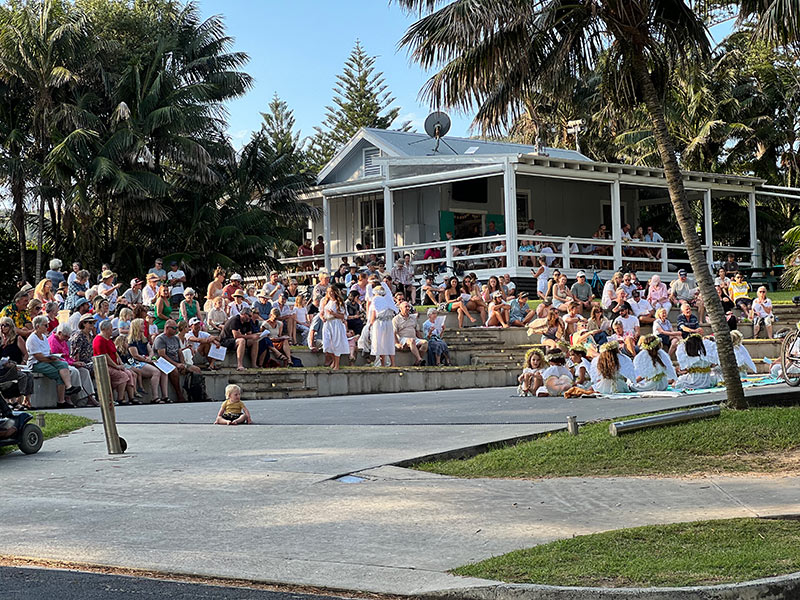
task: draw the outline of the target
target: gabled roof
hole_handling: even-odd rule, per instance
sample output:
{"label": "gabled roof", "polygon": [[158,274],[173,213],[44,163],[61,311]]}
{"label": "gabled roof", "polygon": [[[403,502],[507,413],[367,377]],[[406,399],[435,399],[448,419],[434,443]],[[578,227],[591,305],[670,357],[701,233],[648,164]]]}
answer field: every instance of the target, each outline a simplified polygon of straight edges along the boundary
{"label": "gabled roof", "polygon": [[[517,155],[537,152],[536,146],[449,136],[440,139],[438,151],[433,152],[437,142],[424,133],[417,133],[367,128],[362,128],[355,135],[331,160],[320,172],[317,179],[318,183],[322,183],[355,148],[363,140],[380,149],[384,156],[395,157],[454,156],[485,155]],[[592,162],[589,158],[576,151],[563,149],[545,148],[543,152],[555,159],[585,161]]]}

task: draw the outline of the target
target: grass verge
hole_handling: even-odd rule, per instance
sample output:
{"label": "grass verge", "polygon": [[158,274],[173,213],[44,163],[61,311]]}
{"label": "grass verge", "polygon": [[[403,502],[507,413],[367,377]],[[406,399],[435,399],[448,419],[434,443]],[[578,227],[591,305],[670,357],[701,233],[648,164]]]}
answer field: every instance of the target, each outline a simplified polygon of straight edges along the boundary
{"label": "grass verge", "polygon": [[639,527],[576,537],[514,552],[455,569],[454,574],[518,583],[595,587],[658,587],[720,584],[746,581],[800,571],[800,546],[796,543],[800,532],[800,520],[764,520],[751,518],[709,521]]}
{"label": "grass verge", "polygon": [[549,434],[532,441],[494,449],[469,459],[440,461],[418,464],[417,469],[459,477],[539,478],[545,477],[592,476],[680,475],[706,473],[780,472],[795,469],[800,462],[800,406],[786,407],[761,407],[738,411],[723,408],[720,417],[640,431],[616,437],[609,436],[607,422],[582,426],[578,436],[571,436],[564,432]]}
{"label": "grass verge", "polygon": [[[45,418],[45,425],[43,432],[45,440],[62,435],[94,423],[93,420],[83,417],[72,415],[47,412]],[[16,450],[15,446],[7,447],[0,448],[0,455]]]}

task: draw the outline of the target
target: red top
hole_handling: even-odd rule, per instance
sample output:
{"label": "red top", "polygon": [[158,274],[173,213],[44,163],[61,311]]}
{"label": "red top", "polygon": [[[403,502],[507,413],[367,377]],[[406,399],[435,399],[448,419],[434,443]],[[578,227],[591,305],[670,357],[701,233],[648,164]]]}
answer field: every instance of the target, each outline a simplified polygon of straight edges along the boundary
{"label": "red top", "polygon": [[96,356],[106,354],[115,365],[120,365],[116,347],[113,341],[107,339],[101,335],[97,335],[93,341],[93,355]]}
{"label": "red top", "polygon": [[52,333],[57,327],[58,327],[59,323],[58,317],[54,319],[49,321],[48,326],[48,334]]}

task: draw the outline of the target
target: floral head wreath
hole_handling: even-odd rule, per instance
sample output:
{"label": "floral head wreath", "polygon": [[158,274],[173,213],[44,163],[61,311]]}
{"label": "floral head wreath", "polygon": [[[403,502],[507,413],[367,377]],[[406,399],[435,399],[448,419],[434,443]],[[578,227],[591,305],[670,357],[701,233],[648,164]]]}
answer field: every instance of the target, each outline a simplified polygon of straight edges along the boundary
{"label": "floral head wreath", "polygon": [[651,336],[654,338],[649,342],[642,343],[642,347],[647,350],[653,350],[661,346],[661,340],[656,336]]}
{"label": "floral head wreath", "polygon": [[548,362],[552,361],[553,359],[557,360],[564,359],[566,358],[564,353],[560,350],[556,350],[556,351],[548,353],[545,358]]}
{"label": "floral head wreath", "polygon": [[539,356],[540,360],[544,363],[545,362],[545,357],[543,352],[540,348],[534,347],[528,350],[525,355],[524,366],[527,368],[530,363],[531,356],[535,354]]}
{"label": "floral head wreath", "polygon": [[607,342],[600,346],[600,352],[615,351],[619,349],[619,343],[616,341]]}
{"label": "floral head wreath", "polygon": [[697,333],[692,333],[685,339],[689,340],[688,339],[696,338],[701,340],[702,341],[703,340],[703,336]]}
{"label": "floral head wreath", "polygon": [[741,345],[743,339],[743,335],[740,331],[736,330],[732,330],[730,333],[732,343],[734,347]]}
{"label": "floral head wreath", "polygon": [[569,351],[576,353],[580,353],[584,355],[584,356],[587,355],[587,350],[584,346],[578,345],[573,345],[569,347]]}

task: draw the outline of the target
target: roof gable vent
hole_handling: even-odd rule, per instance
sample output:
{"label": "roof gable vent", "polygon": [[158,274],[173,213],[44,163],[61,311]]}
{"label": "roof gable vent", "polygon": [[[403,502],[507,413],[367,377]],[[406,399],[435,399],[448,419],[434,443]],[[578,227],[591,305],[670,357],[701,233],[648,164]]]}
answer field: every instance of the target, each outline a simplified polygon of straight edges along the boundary
{"label": "roof gable vent", "polygon": [[380,149],[372,147],[363,149],[363,171],[364,177],[377,176],[381,176],[381,165],[374,162],[374,159],[380,157],[381,153]]}

